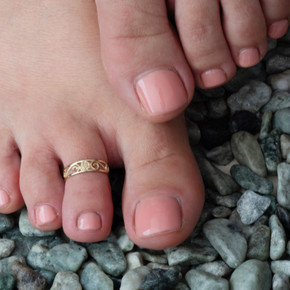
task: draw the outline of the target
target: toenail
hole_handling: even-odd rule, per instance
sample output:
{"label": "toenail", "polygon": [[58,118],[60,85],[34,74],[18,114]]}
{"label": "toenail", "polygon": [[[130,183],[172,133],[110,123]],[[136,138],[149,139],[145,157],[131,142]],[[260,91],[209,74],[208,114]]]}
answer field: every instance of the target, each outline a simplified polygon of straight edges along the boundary
{"label": "toenail", "polygon": [[10,201],[10,198],[7,192],[8,191],[3,190],[5,189],[0,189],[0,207],[4,207],[8,205]]}
{"label": "toenail", "polygon": [[239,53],[238,59],[240,67],[248,67],[256,65],[261,59],[260,53],[258,49],[256,48],[245,48],[247,49],[242,49]]}
{"label": "toenail", "polygon": [[180,230],[182,226],[182,211],[179,203],[177,199],[173,197],[164,197],[155,197],[149,198],[139,202],[136,207],[135,214],[135,229],[137,236],[142,237],[148,237],[169,232],[174,232]]}
{"label": "toenail", "polygon": [[217,68],[209,70],[208,70],[202,73],[201,75],[201,79],[204,85],[204,87],[208,88],[215,87],[221,85],[227,81],[227,77],[225,71],[221,69]]}
{"label": "toenail", "polygon": [[268,33],[269,37],[274,38],[279,38],[281,37],[287,32],[289,24],[289,20],[285,19],[274,22],[270,25],[269,25],[268,29]]}
{"label": "toenail", "polygon": [[98,214],[94,212],[85,212],[87,213],[82,213],[79,217],[77,222],[77,226],[79,230],[83,230],[90,231],[94,230],[95,231],[101,229],[102,225],[102,220],[99,214]]}
{"label": "toenail", "polygon": [[173,71],[169,70],[158,70],[146,74],[137,80],[136,85],[136,91],[139,98],[143,106],[148,113],[152,115],[158,115],[167,113],[172,112],[183,107],[187,104],[188,100],[188,96],[183,83],[177,73]]}
{"label": "toenail", "polygon": [[45,204],[36,207],[36,219],[37,225],[43,226],[52,222],[56,219],[58,214],[57,213],[55,209],[52,206]]}

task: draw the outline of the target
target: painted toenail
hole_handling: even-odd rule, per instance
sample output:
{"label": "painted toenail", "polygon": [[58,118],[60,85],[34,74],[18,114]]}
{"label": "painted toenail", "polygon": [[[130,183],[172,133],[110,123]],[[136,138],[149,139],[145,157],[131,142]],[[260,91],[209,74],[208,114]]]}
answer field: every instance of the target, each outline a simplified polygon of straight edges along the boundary
{"label": "painted toenail", "polygon": [[36,219],[37,225],[43,226],[52,222],[57,218],[57,213],[55,209],[52,206],[45,204],[36,207]]}
{"label": "painted toenail", "polygon": [[238,57],[240,67],[249,67],[257,64],[261,59],[260,53],[258,49],[256,48],[247,48],[241,50]]}
{"label": "painted toenail", "polygon": [[287,31],[288,30],[289,22],[287,19],[283,19],[275,22],[270,25],[269,25],[268,29],[268,33],[269,37],[274,38],[279,38],[283,36]]}
{"label": "painted toenail", "polygon": [[216,69],[212,69],[204,72],[201,74],[201,79],[205,87],[208,88],[215,87],[221,85],[227,81],[227,77],[225,72],[221,69],[217,68]]}
{"label": "painted toenail", "polygon": [[176,198],[172,197],[164,197],[155,197],[149,198],[139,202],[136,207],[135,214],[135,229],[137,236],[142,237],[148,237],[169,232],[174,232],[180,230],[182,223],[182,211],[179,203]]}
{"label": "painted toenail", "polygon": [[136,81],[136,91],[141,102],[146,111],[152,115],[158,115],[167,113],[172,112],[184,106],[188,101],[188,97],[183,83],[177,73],[170,70],[157,70],[144,75]]}
{"label": "painted toenail", "polygon": [[0,189],[0,207],[4,207],[8,205],[10,201],[10,198],[8,194],[4,189]]}
{"label": "painted toenail", "polygon": [[90,231],[94,230],[95,231],[101,229],[102,225],[102,221],[100,215],[94,212],[87,212],[81,214],[78,219],[77,224],[78,229],[83,230]]}

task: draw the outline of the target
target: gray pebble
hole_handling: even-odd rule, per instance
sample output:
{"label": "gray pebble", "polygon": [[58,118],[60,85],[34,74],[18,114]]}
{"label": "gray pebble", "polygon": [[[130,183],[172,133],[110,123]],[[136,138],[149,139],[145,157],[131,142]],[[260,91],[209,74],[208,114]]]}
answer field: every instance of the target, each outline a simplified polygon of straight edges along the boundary
{"label": "gray pebble", "polygon": [[122,274],[126,270],[127,266],[126,259],[123,253],[117,244],[105,241],[105,242],[96,243],[92,244],[88,247],[89,254],[94,258],[102,269],[107,273],[113,276],[118,276]]}
{"label": "gray pebble", "polygon": [[255,80],[251,80],[245,85],[237,92],[231,95],[227,100],[228,105],[232,113],[239,111],[245,110],[254,113],[258,112],[259,109],[269,101],[271,96],[272,90],[268,85],[263,82]]}
{"label": "gray pebble", "polygon": [[272,120],[273,112],[268,110],[269,111],[265,111],[262,116],[261,126],[260,130],[259,137],[260,140],[268,136],[272,127]]}
{"label": "gray pebble", "polygon": [[64,272],[61,271],[56,274],[52,287],[51,286],[50,290],[82,290],[82,287],[79,281],[79,276],[76,274],[70,271]]}
{"label": "gray pebble", "polygon": [[214,219],[209,221],[204,225],[203,230],[204,234],[223,259],[230,267],[235,268],[239,266],[245,259],[247,250],[247,242],[243,235],[233,223],[226,219]]}
{"label": "gray pebble", "polygon": [[21,256],[9,256],[11,257],[4,258],[0,260],[0,274],[3,275],[10,275],[12,272],[12,264],[15,262],[19,262],[23,264],[25,264],[25,258]]}
{"label": "gray pebble", "polygon": [[277,90],[278,91],[274,91],[270,100],[261,110],[262,113],[269,111],[275,112],[279,110],[284,109],[290,106],[290,93],[285,91]]}
{"label": "gray pebble", "polygon": [[21,212],[19,219],[19,229],[22,235],[30,237],[40,237],[51,236],[55,234],[55,231],[41,231],[32,227],[32,226],[29,221],[28,217],[28,213],[26,208],[24,208]]}
{"label": "gray pebble", "polygon": [[[194,101],[190,103],[185,112],[185,114],[188,118],[190,120],[194,122],[198,122],[204,120],[207,114],[207,110],[204,102],[198,102]],[[194,99],[195,101],[196,99],[196,94]]]}
{"label": "gray pebble", "polygon": [[250,259],[255,259],[263,261],[267,260],[269,258],[270,244],[270,235],[271,235],[269,227],[265,225],[262,225],[258,226],[250,237],[248,243],[248,247],[247,258]]}
{"label": "gray pebble", "polygon": [[282,155],[283,158],[286,159],[287,163],[290,163],[290,135],[282,134],[280,138],[280,144]]}
{"label": "gray pebble", "polygon": [[129,271],[122,277],[120,290],[133,290],[140,289],[142,282],[146,276],[147,275],[149,274],[150,270],[149,268],[145,266],[141,266],[141,267],[136,268]]}
{"label": "gray pebble", "polygon": [[[290,92],[290,70],[286,70],[283,72],[278,74],[272,75],[268,77],[267,81],[271,86],[273,90],[280,90],[285,92],[286,94],[286,91]],[[289,99],[290,97],[288,93],[288,95],[288,107],[289,105]]]}
{"label": "gray pebble", "polygon": [[267,59],[266,64],[266,71],[269,75],[282,72],[288,69],[290,69],[290,57],[282,55],[274,54],[273,56]]}
{"label": "gray pebble", "polygon": [[166,255],[157,255],[151,254],[147,252],[142,251],[141,254],[143,258],[143,260],[144,260],[148,262],[152,262],[162,264],[166,264],[168,263]]}
{"label": "gray pebble", "polygon": [[130,239],[126,232],[125,228],[123,227],[122,227],[118,229],[118,234],[117,243],[120,248],[123,252],[128,252],[132,250],[134,246],[134,244]]}
{"label": "gray pebble", "polygon": [[219,207],[215,207],[212,212],[213,217],[218,218],[224,218],[228,217],[231,213],[231,210],[229,208],[222,206],[217,206]]}
{"label": "gray pebble", "polygon": [[28,265],[29,265],[35,269],[42,269],[51,271],[55,269],[54,268],[49,259],[47,259],[47,254],[49,250],[49,248],[43,245],[39,244],[35,244],[31,249],[27,256],[27,261]]}
{"label": "gray pebble", "polygon": [[283,162],[278,165],[277,170],[278,177],[277,192],[277,200],[280,205],[288,209],[290,209],[290,197],[289,193],[290,175],[290,164],[286,163],[287,162]]}
{"label": "gray pebble", "polygon": [[224,262],[220,260],[220,261],[209,262],[198,266],[196,269],[196,270],[200,270],[220,277],[228,276],[232,271],[232,269]]}
{"label": "gray pebble", "polygon": [[14,220],[11,215],[0,214],[0,234],[4,233],[9,230],[13,228],[14,224]]}
{"label": "gray pebble", "polygon": [[273,260],[277,260],[281,258],[285,252],[286,250],[286,235],[283,227],[281,223],[276,215],[272,215],[269,220],[269,224],[271,232],[270,251],[270,258]]}
{"label": "gray pebble", "polygon": [[241,193],[237,192],[234,193],[226,196],[216,195],[215,199],[214,199],[216,204],[222,206],[228,207],[231,208],[236,207],[237,202],[241,196]]}
{"label": "gray pebble", "polygon": [[226,165],[232,161],[234,157],[233,156],[231,147],[230,142],[227,142],[223,144],[223,145],[215,147],[212,149],[206,152],[206,157],[210,160],[219,165]]}
{"label": "gray pebble", "polygon": [[11,254],[15,247],[15,242],[13,240],[7,239],[0,239],[0,259],[7,257]]}
{"label": "gray pebble", "polygon": [[286,250],[288,255],[290,255],[290,239],[287,244]]}
{"label": "gray pebble", "polygon": [[236,269],[231,276],[230,281],[231,290],[245,290],[254,289],[258,290],[261,289],[266,290],[271,289],[271,284],[272,276],[269,265],[268,263],[253,259],[248,260],[242,264]]}
{"label": "gray pebble", "polygon": [[246,190],[239,200],[237,204],[237,210],[240,216],[243,223],[248,225],[253,223],[259,219],[264,213],[270,205],[271,201],[269,198],[259,195],[254,192],[250,190]]}
{"label": "gray pebble", "polygon": [[131,252],[126,255],[127,265],[127,270],[129,270],[143,266],[143,258],[140,252]]}
{"label": "gray pebble", "polygon": [[290,288],[289,277],[284,274],[276,274],[273,276],[272,283],[272,289],[275,290],[289,290]]}
{"label": "gray pebble", "polygon": [[11,290],[15,289],[14,287],[16,282],[15,278],[11,275],[4,275],[0,274],[0,290]]}
{"label": "gray pebble", "polygon": [[253,135],[245,131],[240,131],[232,135],[231,142],[232,151],[234,156],[239,163],[240,164],[246,166],[252,170],[252,171],[261,176],[267,176],[267,171],[263,154],[259,144],[256,139]]}
{"label": "gray pebble", "polygon": [[289,127],[290,121],[290,108],[288,107],[289,108],[282,109],[275,112],[273,119],[273,128],[278,128],[282,130],[284,132],[282,133],[290,134],[290,125]]}
{"label": "gray pebble", "polygon": [[228,115],[229,110],[225,99],[223,98],[218,98],[214,99],[210,99],[207,103],[208,115],[207,115],[209,118],[216,119],[222,118]]}
{"label": "gray pebble", "polygon": [[174,289],[175,290],[190,290],[187,285],[181,282],[180,281]]}
{"label": "gray pebble", "polygon": [[185,278],[191,290],[206,290],[210,289],[221,290],[228,290],[229,288],[229,283],[226,279],[222,278],[219,277],[209,273],[198,270],[192,269],[186,273]]}
{"label": "gray pebble", "polygon": [[248,168],[246,166],[238,165],[233,165],[230,170],[230,172],[235,181],[243,188],[247,190],[251,190],[262,194],[270,194],[272,193],[274,188],[273,183],[269,180],[263,177],[256,174]]}
{"label": "gray pebble", "polygon": [[113,290],[114,288],[114,284],[112,280],[99,268],[99,266],[92,262],[91,262],[87,264],[86,264],[81,274],[80,278],[81,286],[82,284],[84,290],[102,290],[104,289],[109,290]]}
{"label": "gray pebble", "polygon": [[271,268],[272,272],[276,274],[276,273],[283,274],[287,275],[289,278],[290,274],[290,260],[279,260],[275,261],[272,261],[271,264]]}

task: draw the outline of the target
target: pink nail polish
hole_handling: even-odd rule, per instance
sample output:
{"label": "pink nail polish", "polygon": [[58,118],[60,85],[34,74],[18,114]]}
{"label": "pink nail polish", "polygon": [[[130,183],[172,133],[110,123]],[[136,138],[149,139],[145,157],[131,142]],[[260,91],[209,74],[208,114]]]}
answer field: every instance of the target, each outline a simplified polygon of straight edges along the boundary
{"label": "pink nail polish", "polygon": [[174,232],[180,230],[182,223],[182,211],[179,203],[175,197],[169,197],[159,196],[146,199],[139,202],[136,207],[135,216],[135,229],[137,236],[142,237],[148,237],[168,232]]}
{"label": "pink nail polish", "polygon": [[217,68],[203,72],[201,75],[201,79],[205,88],[210,88],[218,86],[223,84],[227,81],[227,77],[225,72],[224,71],[224,70]]}
{"label": "pink nail polish", "polygon": [[156,115],[165,114],[176,110],[184,106],[188,101],[188,97],[183,83],[177,73],[173,71],[169,70],[158,70],[149,73],[141,77],[136,83],[136,91],[141,102],[146,111],[152,115]]}
{"label": "pink nail polish", "polygon": [[37,206],[36,211],[36,221],[38,225],[42,226],[50,223],[54,221],[57,217],[57,213],[55,209],[52,206],[45,204],[43,205]]}
{"label": "pink nail polish", "polygon": [[275,22],[270,25],[269,24],[268,31],[268,36],[275,39],[282,37],[287,32],[289,25],[289,23],[287,19],[283,19]]}
{"label": "pink nail polish", "polygon": [[89,212],[85,213],[82,213],[79,217],[77,223],[77,225],[78,229],[83,230],[93,230],[95,231],[101,229],[102,225],[102,221],[100,215],[94,212]]}
{"label": "pink nail polish", "polygon": [[0,189],[0,207],[4,207],[8,205],[10,201],[10,198],[8,194],[4,189]]}
{"label": "pink nail polish", "polygon": [[261,59],[260,53],[258,49],[256,48],[247,48],[241,50],[238,57],[239,65],[242,67],[250,67],[256,65]]}

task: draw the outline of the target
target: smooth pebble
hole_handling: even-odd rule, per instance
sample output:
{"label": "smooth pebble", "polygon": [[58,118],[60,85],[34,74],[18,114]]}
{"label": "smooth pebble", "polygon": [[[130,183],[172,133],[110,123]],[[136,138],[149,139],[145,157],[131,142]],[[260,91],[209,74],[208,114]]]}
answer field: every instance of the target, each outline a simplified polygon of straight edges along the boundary
{"label": "smooth pebble", "polygon": [[65,271],[63,272],[61,271],[56,274],[52,287],[51,286],[50,290],[82,290],[82,287],[79,281],[79,276],[75,273],[69,271]]}

